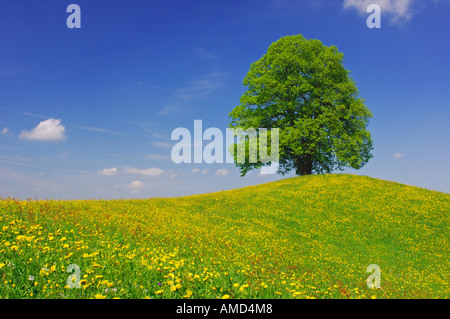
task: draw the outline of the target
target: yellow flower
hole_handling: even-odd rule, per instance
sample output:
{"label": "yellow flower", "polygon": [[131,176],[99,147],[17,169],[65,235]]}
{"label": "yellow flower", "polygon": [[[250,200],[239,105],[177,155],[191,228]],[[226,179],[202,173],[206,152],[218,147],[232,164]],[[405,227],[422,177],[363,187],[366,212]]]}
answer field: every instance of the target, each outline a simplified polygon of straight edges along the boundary
{"label": "yellow flower", "polygon": [[155,294],[159,294],[163,293],[163,290],[159,290],[155,292]]}
{"label": "yellow flower", "polygon": [[233,286],[236,288],[238,288],[240,286],[239,283],[235,283]]}
{"label": "yellow flower", "polygon": [[5,263],[0,263],[0,269],[4,267],[5,265]]}
{"label": "yellow flower", "polygon": [[228,299],[231,297],[227,294],[226,294],[221,298],[224,299]]}
{"label": "yellow flower", "polygon": [[65,248],[69,248],[69,245],[67,244],[65,244],[61,247]]}
{"label": "yellow flower", "polygon": [[107,297],[102,295],[103,294],[96,294],[95,297],[97,299],[104,299]]}

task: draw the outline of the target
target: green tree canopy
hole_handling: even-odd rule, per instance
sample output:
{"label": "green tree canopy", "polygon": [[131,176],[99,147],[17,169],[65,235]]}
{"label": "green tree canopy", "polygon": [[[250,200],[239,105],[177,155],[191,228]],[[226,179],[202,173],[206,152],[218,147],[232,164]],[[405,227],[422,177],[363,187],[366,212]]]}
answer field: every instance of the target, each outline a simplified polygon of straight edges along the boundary
{"label": "green tree canopy", "polygon": [[[250,128],[279,128],[279,164],[278,173],[284,174],[292,170],[298,175],[329,173],[336,169],[347,167],[359,169],[365,165],[372,156],[373,143],[367,127],[372,114],[358,95],[358,91],[347,70],[343,66],[343,54],[334,46],[326,47],[317,39],[308,40],[301,35],[285,36],[271,44],[263,57],[252,64],[242,84],[249,89],[241,96],[240,103],[230,114],[231,120],[230,127],[246,130]],[[235,154],[235,162],[244,176],[249,170],[271,164],[262,162],[250,163],[237,163]]]}

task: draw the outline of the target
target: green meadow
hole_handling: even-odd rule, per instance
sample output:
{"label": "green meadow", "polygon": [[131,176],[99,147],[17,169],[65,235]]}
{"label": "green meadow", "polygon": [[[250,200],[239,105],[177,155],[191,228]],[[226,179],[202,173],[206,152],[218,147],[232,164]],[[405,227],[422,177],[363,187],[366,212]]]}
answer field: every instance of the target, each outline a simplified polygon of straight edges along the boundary
{"label": "green meadow", "polygon": [[[141,200],[22,200],[11,198],[0,198],[0,298],[174,298],[178,299],[293,298],[449,298],[449,282],[449,224],[450,198],[448,194],[362,176],[338,174],[297,177],[234,190],[175,198],[156,198]],[[369,288],[366,281],[370,274],[366,268],[373,263],[380,267],[380,288]]]}

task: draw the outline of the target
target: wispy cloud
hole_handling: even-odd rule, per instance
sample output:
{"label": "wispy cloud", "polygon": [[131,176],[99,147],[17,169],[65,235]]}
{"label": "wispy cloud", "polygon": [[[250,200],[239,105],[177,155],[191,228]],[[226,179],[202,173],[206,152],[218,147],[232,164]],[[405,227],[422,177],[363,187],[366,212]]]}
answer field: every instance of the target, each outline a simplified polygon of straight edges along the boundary
{"label": "wispy cloud", "polygon": [[0,154],[0,162],[1,162],[16,166],[29,166],[34,167],[35,165],[34,161],[33,160],[29,158],[25,158],[20,156],[14,155],[4,155]]}
{"label": "wispy cloud", "polygon": [[49,116],[38,114],[33,113],[24,111],[25,112],[21,112],[22,115],[28,116],[41,119],[48,119],[49,117]]}
{"label": "wispy cloud", "polygon": [[156,154],[148,154],[145,156],[149,159],[154,160],[163,160],[168,161],[166,160],[171,160],[171,157],[166,155]]}
{"label": "wispy cloud", "polygon": [[173,146],[173,144],[164,142],[163,142],[154,141],[150,143],[153,145],[161,148],[172,148]]}
{"label": "wispy cloud", "polygon": [[165,115],[163,116],[178,114],[186,112],[192,109],[188,107],[187,107],[181,103],[175,102],[170,102],[172,103],[168,103],[165,105],[159,110],[157,112],[158,115]]}
{"label": "wispy cloud", "polygon": [[186,82],[183,86],[176,88],[170,88],[152,87],[156,89],[162,89],[171,91],[171,97],[167,103],[156,113],[160,115],[173,115],[185,112],[190,110],[190,108],[186,106],[186,102],[197,100],[202,100],[223,86],[223,84],[226,73],[214,68],[211,72],[199,76],[190,81]]}
{"label": "wispy cloud", "polygon": [[171,174],[170,174],[169,178],[171,179],[175,178],[178,174],[175,172]]}
{"label": "wispy cloud", "polygon": [[61,123],[61,119],[47,119],[49,120],[42,121],[34,128],[30,131],[22,130],[18,138],[29,140],[48,141],[63,141],[67,138],[65,134],[65,127]]}
{"label": "wispy cloud", "polygon": [[194,80],[189,82],[182,88],[174,89],[174,97],[185,100],[188,99],[198,99],[203,98],[210,94],[215,90],[221,87],[224,75],[224,73],[216,70],[209,73],[201,76]]}
{"label": "wispy cloud", "polygon": [[404,154],[400,153],[396,152],[398,153],[394,153],[393,156],[396,160],[397,159],[401,158],[405,156]]}
{"label": "wispy cloud", "polygon": [[213,53],[206,50],[202,48],[197,48],[195,49],[194,50],[194,54],[198,57],[203,60],[210,60],[214,61],[218,59],[218,57],[214,54]]}
{"label": "wispy cloud", "polygon": [[117,132],[102,128],[93,127],[77,126],[72,126],[74,125],[70,126],[79,129],[96,132],[109,134],[118,135],[121,133]]}

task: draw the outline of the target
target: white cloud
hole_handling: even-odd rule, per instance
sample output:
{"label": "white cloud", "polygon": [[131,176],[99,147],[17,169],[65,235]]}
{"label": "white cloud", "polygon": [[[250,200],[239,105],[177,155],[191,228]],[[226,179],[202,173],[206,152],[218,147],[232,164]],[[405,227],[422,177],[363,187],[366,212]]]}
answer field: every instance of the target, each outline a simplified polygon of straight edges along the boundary
{"label": "white cloud", "polygon": [[60,141],[66,139],[65,132],[65,127],[61,123],[61,119],[51,119],[53,118],[40,122],[36,127],[29,131],[22,130],[18,138],[30,140],[51,141]]}
{"label": "white cloud", "polygon": [[114,168],[106,168],[97,172],[99,175],[106,176],[113,176],[117,174],[118,170],[116,167],[112,167]]}
{"label": "white cloud", "polygon": [[0,134],[4,136],[11,135],[11,134],[8,128],[6,127],[4,128],[3,128]]}
{"label": "white cloud", "polygon": [[191,170],[192,173],[196,173],[200,171],[198,168],[195,168]]}
{"label": "white cloud", "polygon": [[162,169],[156,168],[140,169],[128,167],[125,167],[124,170],[125,173],[132,174],[137,174],[145,176],[157,176],[163,173],[164,172]]}
{"label": "white cloud", "polygon": [[128,188],[135,189],[140,189],[145,187],[145,184],[142,182],[138,180],[136,180],[132,182],[127,185]]}
{"label": "white cloud", "polygon": [[206,167],[203,171],[202,169],[202,174],[207,174],[209,171],[208,167],[207,169]]}
{"label": "white cloud", "polygon": [[392,22],[407,21],[411,18],[413,14],[411,6],[412,6],[413,0],[344,0],[343,7],[346,9],[352,8],[357,10],[361,15],[368,15],[371,13],[367,13],[367,7],[371,4],[376,4],[380,6],[382,16],[385,12],[386,13],[392,16]]}
{"label": "white cloud", "polygon": [[225,176],[229,174],[229,171],[226,169],[219,169],[216,171],[216,175],[221,176]]}
{"label": "white cloud", "polygon": [[405,156],[404,154],[400,153],[396,152],[398,153],[395,153],[393,154],[394,158],[399,159],[397,158],[401,158]]}

